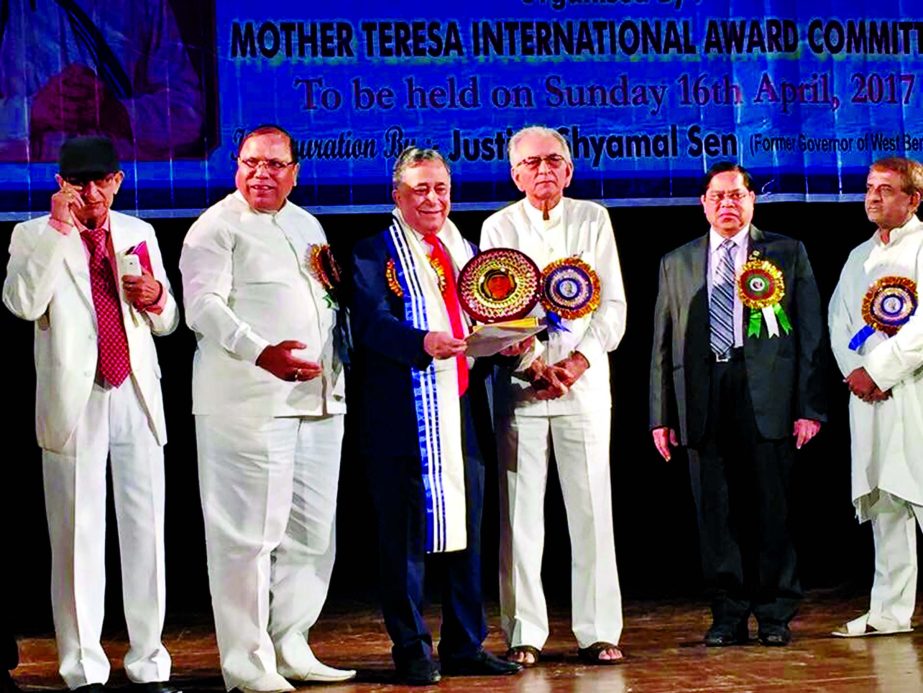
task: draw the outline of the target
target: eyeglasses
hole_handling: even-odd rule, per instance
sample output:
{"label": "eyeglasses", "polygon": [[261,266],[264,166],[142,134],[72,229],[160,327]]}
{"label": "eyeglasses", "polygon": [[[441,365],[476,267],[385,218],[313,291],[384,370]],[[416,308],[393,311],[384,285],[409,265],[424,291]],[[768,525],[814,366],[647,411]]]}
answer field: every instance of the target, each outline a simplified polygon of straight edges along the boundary
{"label": "eyeglasses", "polygon": [[543,161],[549,168],[555,169],[561,167],[567,160],[562,156],[558,154],[552,154],[544,156],[532,156],[521,159],[514,167],[524,166],[533,170],[538,169]]}
{"label": "eyeglasses", "polygon": [[98,188],[110,186],[114,181],[117,175],[116,173],[110,173],[100,177],[88,176],[70,176],[64,177],[65,182],[77,191],[81,191],[92,183]]}
{"label": "eyeglasses", "polygon": [[705,194],[706,200],[714,204],[720,204],[725,198],[733,202],[740,202],[749,197],[750,191],[742,189],[727,191],[711,191]]}
{"label": "eyeglasses", "polygon": [[260,166],[264,166],[268,172],[276,174],[281,172],[287,168],[294,165],[294,161],[285,162],[275,159],[265,159],[250,158],[246,159],[238,159],[239,163],[251,170],[256,171]]}

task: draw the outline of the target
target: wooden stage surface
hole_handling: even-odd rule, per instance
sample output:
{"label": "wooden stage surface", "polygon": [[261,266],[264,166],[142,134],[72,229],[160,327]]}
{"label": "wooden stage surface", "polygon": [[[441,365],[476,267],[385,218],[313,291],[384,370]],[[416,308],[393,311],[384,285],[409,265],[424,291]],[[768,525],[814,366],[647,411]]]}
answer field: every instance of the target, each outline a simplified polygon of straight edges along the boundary
{"label": "wooden stage surface", "polygon": [[[811,593],[793,624],[794,642],[784,649],[759,646],[752,619],[750,645],[725,648],[706,648],[700,641],[710,621],[702,603],[628,602],[625,609],[625,627],[622,643],[627,659],[618,666],[589,666],[578,663],[566,611],[553,611],[552,632],[540,665],[511,678],[445,678],[436,688],[411,690],[469,691],[588,692],[594,691],[654,693],[681,691],[759,691],[919,693],[923,691],[923,629],[908,635],[846,639],[830,637],[831,629],[862,612],[868,597],[848,599],[823,593]],[[336,604],[327,609],[312,633],[311,644],[321,660],[331,665],[359,669],[359,679],[341,685],[306,685],[303,689],[334,691],[338,693],[406,690],[391,684],[390,644],[378,612],[368,605]],[[222,693],[215,640],[207,617],[190,618],[191,624],[180,625],[175,614],[169,619],[164,639],[174,661],[174,681],[186,692]],[[53,638],[31,637],[20,639],[21,664],[13,676],[26,691],[60,690]],[[119,663],[127,647],[123,633],[110,633],[104,645],[114,663],[110,686],[116,690],[126,682]],[[485,647],[497,654],[505,649],[497,627],[497,608],[488,608],[491,631]],[[429,611],[431,625],[438,625],[437,610]]]}

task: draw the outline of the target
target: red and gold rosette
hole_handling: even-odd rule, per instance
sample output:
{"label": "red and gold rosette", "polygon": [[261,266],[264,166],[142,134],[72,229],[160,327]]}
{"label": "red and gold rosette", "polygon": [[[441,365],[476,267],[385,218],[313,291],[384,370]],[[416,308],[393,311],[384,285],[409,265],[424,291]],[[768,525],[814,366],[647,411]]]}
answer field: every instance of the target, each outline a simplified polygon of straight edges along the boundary
{"label": "red and gold rosette", "polygon": [[386,263],[385,271],[386,281],[390,290],[399,298],[403,298],[404,292],[398,280],[395,262],[393,258],[389,258]]}
{"label": "red and gold rosette", "polygon": [[339,266],[336,261],[328,244],[314,244],[309,247],[306,264],[310,273],[325,289],[329,297],[333,300],[341,281],[341,274]]}
{"label": "red and gold rosette", "polygon": [[590,265],[576,256],[554,261],[545,267],[543,273],[542,305],[550,315],[554,314],[562,318],[572,320],[581,318],[595,311],[600,305],[601,287],[598,275]]}
{"label": "red and gold rosette", "polygon": [[739,270],[737,284],[738,294],[743,305],[750,309],[747,337],[758,337],[761,331],[762,323],[766,323],[768,335],[774,337],[780,334],[779,327],[787,334],[791,332],[792,327],[788,317],[781,305],[785,292],[784,278],[781,270],[767,259],[761,259],[757,253],[753,253],[750,258]]}
{"label": "red and gold rosette", "polygon": [[457,286],[461,307],[478,322],[488,323],[518,319],[528,314],[538,302],[541,280],[539,269],[529,257],[520,251],[508,248],[494,248],[482,252],[467,262],[458,275]]}

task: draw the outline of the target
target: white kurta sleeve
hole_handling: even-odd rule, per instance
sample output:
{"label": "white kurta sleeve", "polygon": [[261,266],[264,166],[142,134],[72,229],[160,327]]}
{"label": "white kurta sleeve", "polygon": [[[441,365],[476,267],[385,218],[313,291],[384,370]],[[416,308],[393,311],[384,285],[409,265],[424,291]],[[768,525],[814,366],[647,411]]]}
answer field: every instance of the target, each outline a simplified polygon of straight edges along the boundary
{"label": "white kurta sleeve", "polygon": [[[880,389],[888,390],[923,366],[923,310],[918,309],[893,337],[882,342],[865,357],[865,368]],[[923,278],[923,250],[918,250],[915,266],[915,275],[918,282]]]}
{"label": "white kurta sleeve", "polygon": [[225,224],[201,220],[192,226],[185,239],[179,265],[183,280],[184,300],[187,323],[191,329],[221,345],[227,351],[243,360],[254,363],[270,342],[254,332],[250,325],[240,319],[229,306],[228,301],[233,285],[233,245],[232,232]]}
{"label": "white kurta sleeve", "polygon": [[575,349],[585,356],[591,365],[597,360],[605,358],[607,353],[616,349],[625,332],[627,305],[613,229],[607,211],[602,209],[598,220],[599,228],[594,249],[595,259],[595,269],[600,278],[601,292],[599,308],[594,312],[587,330]]}
{"label": "white kurta sleeve", "polygon": [[851,305],[849,288],[857,279],[851,270],[852,263],[848,260],[844,267],[828,308],[828,324],[832,350],[838,366],[844,377],[863,365],[864,358],[855,351],[849,349],[849,343],[853,336],[864,326],[864,322],[857,324],[855,317],[856,306]]}

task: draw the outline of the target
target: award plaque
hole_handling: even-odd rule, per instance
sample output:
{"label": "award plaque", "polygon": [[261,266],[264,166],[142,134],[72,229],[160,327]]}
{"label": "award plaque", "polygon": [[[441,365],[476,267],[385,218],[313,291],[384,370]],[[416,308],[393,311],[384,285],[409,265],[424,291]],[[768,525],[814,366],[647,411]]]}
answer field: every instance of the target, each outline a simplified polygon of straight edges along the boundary
{"label": "award plaque", "polygon": [[518,319],[530,313],[540,299],[541,275],[537,266],[528,256],[517,250],[506,248],[494,248],[480,253],[466,263],[459,274],[457,281],[459,300],[464,310],[474,319],[483,323],[493,323]]}

